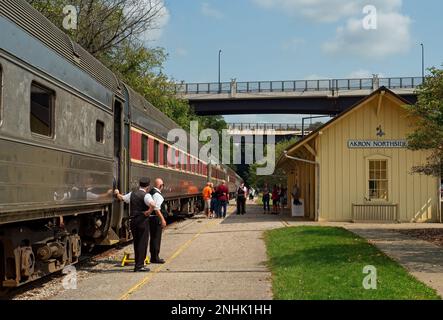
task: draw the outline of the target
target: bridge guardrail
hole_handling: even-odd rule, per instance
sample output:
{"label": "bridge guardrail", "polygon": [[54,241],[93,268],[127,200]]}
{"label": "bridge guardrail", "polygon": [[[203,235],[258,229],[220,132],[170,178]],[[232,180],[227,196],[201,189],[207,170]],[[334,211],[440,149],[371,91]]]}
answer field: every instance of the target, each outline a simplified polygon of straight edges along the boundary
{"label": "bridge guardrail", "polygon": [[230,130],[265,130],[288,131],[295,131],[303,129],[301,124],[289,123],[234,123],[228,123],[227,125]]}
{"label": "bridge guardrail", "polygon": [[284,92],[303,92],[326,91],[334,92],[356,90],[374,90],[381,86],[384,86],[390,89],[413,89],[422,84],[424,79],[421,77],[405,77],[383,78],[373,77],[375,78],[345,79],[302,80],[284,81],[266,81],[244,82],[236,82],[236,81],[216,83],[186,83],[176,84],[176,93],[187,94],[192,94],[251,93]]}

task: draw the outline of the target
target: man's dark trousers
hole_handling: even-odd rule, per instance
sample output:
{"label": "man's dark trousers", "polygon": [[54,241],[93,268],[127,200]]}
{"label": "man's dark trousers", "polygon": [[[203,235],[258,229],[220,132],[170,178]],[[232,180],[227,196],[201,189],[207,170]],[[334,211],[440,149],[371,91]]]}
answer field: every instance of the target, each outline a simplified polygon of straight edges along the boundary
{"label": "man's dark trousers", "polygon": [[237,214],[244,214],[245,212],[245,204],[246,200],[245,196],[242,195],[237,197]]}
{"label": "man's dark trousers", "polygon": [[153,215],[149,218],[150,242],[150,257],[151,261],[156,261],[160,260],[159,255],[161,245],[162,231],[161,221],[157,215]]}
{"label": "man's dark trousers", "polygon": [[138,269],[143,268],[147,253],[147,249],[149,237],[150,230],[149,225],[149,219],[143,215],[139,215],[131,219],[131,231],[133,236],[134,246],[135,264],[135,268]]}

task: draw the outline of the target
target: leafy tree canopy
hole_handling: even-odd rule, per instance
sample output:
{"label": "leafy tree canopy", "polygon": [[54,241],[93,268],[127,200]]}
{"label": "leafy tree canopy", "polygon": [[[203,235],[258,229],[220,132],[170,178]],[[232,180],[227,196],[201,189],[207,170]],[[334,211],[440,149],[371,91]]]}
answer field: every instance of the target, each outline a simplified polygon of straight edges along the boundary
{"label": "leafy tree canopy", "polygon": [[[199,117],[195,115],[188,102],[175,96],[175,83],[162,71],[168,56],[163,48],[153,47],[148,47],[146,39],[150,32],[154,32],[158,27],[158,21],[165,12],[162,0],[69,0],[26,0],[56,25],[112,71],[123,81],[143,96],[152,104],[185,129],[189,130],[190,121],[198,120],[201,129],[212,128],[219,130],[226,128],[226,124],[221,116],[207,117]],[[67,4],[74,5],[78,10],[78,29],[67,31],[63,29],[63,9]]]}
{"label": "leafy tree canopy", "polygon": [[414,105],[406,106],[411,116],[418,121],[416,130],[408,136],[409,149],[414,150],[429,150],[431,153],[427,160],[427,163],[414,167],[413,171],[419,173],[430,175],[434,175],[440,177],[442,172],[443,166],[442,159],[443,161],[443,70],[435,68],[428,69],[431,74],[419,88],[417,92],[418,96],[418,102]]}

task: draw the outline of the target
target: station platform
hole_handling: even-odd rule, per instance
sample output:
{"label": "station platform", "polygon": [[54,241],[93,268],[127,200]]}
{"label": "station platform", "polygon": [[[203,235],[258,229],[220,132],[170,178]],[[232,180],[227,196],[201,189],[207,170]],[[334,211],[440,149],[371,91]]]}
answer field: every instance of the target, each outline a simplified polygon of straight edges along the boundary
{"label": "station platform", "polygon": [[121,267],[121,261],[125,252],[133,252],[132,243],[116,251],[111,256],[95,258],[93,262],[77,267],[77,288],[65,290],[60,282],[50,299],[65,300],[115,299],[126,300],[162,300],[169,299],[192,300],[196,299],[223,300],[263,300],[272,299],[271,282],[271,275],[266,266],[267,259],[263,231],[286,226],[282,216],[264,215],[260,206],[248,203],[246,215],[236,215],[234,206],[229,206],[227,219],[210,219],[204,218],[190,219],[170,226],[164,231],[160,256],[167,261],[164,265],[149,264],[151,271],[147,273],[134,273],[132,265]]}

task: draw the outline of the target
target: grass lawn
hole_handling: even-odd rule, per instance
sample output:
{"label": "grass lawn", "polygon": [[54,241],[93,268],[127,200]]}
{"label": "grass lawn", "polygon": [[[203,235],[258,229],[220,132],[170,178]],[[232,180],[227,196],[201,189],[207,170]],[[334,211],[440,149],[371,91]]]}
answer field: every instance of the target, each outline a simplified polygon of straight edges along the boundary
{"label": "grass lawn", "polygon": [[[411,276],[405,269],[362,238],[342,228],[324,227],[295,227],[267,231],[265,237],[269,259],[268,263],[273,275],[272,283],[274,299],[282,300],[291,299],[289,300],[370,299],[440,299],[435,291]],[[377,269],[377,290],[367,290],[363,288],[363,279],[368,275],[363,273],[363,268],[368,265],[374,265]]]}

